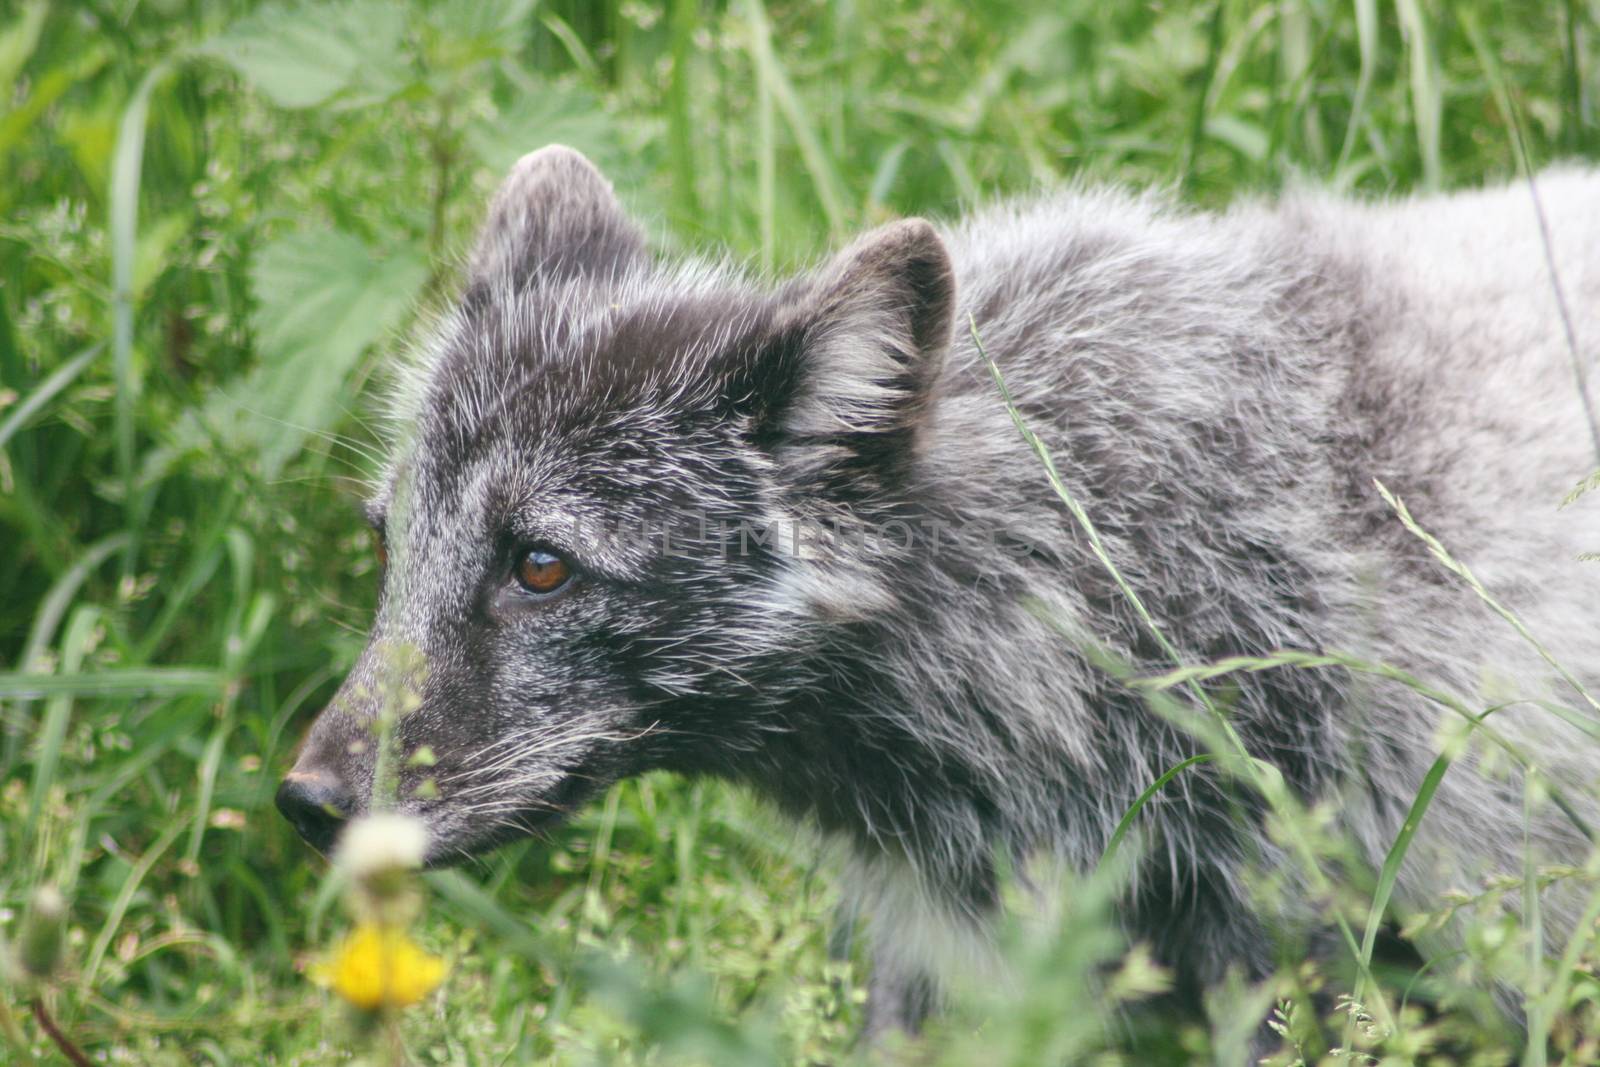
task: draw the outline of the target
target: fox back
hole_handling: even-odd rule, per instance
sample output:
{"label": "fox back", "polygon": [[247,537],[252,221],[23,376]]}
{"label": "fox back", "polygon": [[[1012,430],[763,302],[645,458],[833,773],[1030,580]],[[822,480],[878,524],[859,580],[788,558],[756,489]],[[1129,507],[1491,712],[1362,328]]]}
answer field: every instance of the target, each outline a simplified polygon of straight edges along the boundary
{"label": "fox back", "polygon": [[[1600,566],[1578,558],[1600,547],[1594,499],[1557,509],[1565,493],[1600,462],[1581,379],[1600,351],[1600,175],[1551,171],[1538,184],[1548,243],[1529,186],[1367,205],[1307,193],[1214,215],[1184,212],[1159,197],[1072,189],[996,207],[944,229],[913,219],[876,229],[806,275],[776,284],[725,265],[660,261],[598,173],[572,150],[551,146],[519,161],[492,203],[460,297],[401,376],[391,461],[369,510],[388,557],[369,647],[306,741],[279,803],[318,848],[369,804],[378,766],[372,726],[399,685],[397,805],[426,821],[430,862],[444,863],[548,826],[618,779],[658,768],[746,784],[845,850],[846,895],[874,930],[873,1026],[913,1026],[936,999],[942,973],[983,960],[999,897],[997,863],[1043,854],[1088,871],[1144,788],[1207,744],[1184,689],[1155,702],[1129,679],[1274,650],[1328,651],[1390,665],[1473,709],[1524,700],[1494,715],[1495,731],[1554,783],[1588,782],[1599,746],[1577,725],[1600,688]],[[1448,711],[1410,686],[1327,664],[1230,674],[1212,696],[1248,754],[1275,767],[1299,802],[1330,807],[1363,862],[1379,867],[1440,747]],[[1264,911],[1247,889],[1254,871],[1301,877],[1267,828],[1267,806],[1220,761],[1189,767],[1140,811],[1140,857],[1119,917],[1193,991],[1233,968],[1268,973],[1285,930],[1310,933],[1323,921],[1310,904]],[[1522,868],[1525,802],[1516,779],[1480,774],[1469,752],[1443,781],[1399,876],[1396,907],[1425,908],[1443,887]],[[1375,488],[1380,480],[1544,646],[1536,649],[1428,549]],[[1574,863],[1590,849],[1572,817],[1540,810],[1527,837],[1542,859]],[[1550,929],[1574,922],[1572,903],[1551,893]],[[1057,486],[1016,424],[1049,447]]]}

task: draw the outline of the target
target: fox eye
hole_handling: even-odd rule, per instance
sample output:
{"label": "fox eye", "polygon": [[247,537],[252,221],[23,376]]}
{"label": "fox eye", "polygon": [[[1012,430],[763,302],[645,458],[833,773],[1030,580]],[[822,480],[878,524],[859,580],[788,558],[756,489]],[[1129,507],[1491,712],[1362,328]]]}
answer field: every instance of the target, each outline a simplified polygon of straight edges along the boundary
{"label": "fox eye", "polygon": [[386,541],[382,533],[374,530],[372,536],[374,551],[381,572],[386,570],[388,563],[388,553]]}
{"label": "fox eye", "polygon": [[524,590],[535,595],[546,596],[556,592],[569,583],[573,576],[570,566],[558,555],[548,549],[536,548],[528,551],[519,559],[514,572],[515,579]]}

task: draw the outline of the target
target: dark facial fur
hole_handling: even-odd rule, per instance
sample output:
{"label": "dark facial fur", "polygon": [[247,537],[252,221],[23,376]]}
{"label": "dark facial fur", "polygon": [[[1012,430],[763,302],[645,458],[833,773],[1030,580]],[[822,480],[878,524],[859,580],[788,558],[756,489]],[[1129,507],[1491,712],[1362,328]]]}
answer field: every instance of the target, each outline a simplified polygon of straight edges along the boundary
{"label": "dark facial fur", "polygon": [[[1537,230],[1516,227],[1516,191],[1366,208],[1312,198],[1203,218],[1119,195],[1076,192],[988,212],[944,234],[916,219],[873,231],[813,273],[772,288],[722,266],[659,264],[598,173],[574,151],[551,147],[523,158],[494,199],[461,297],[402,384],[392,465],[371,510],[389,557],[371,644],[301,753],[295,780],[336,784],[345,815],[365,809],[375,770],[373,723],[387,699],[398,710],[399,806],[427,821],[433,863],[482,850],[550,823],[617,779],[657,767],[742,780],[848,848],[852,900],[874,918],[889,1022],[911,1022],[941,964],[934,942],[982,947],[995,896],[994,856],[1048,853],[1087,870],[1139,790],[1200,746],[1118,679],[1172,665],[1107,575],[1016,431],[968,334],[971,323],[1135,589],[1187,663],[1287,648],[1364,651],[1476,698],[1489,670],[1518,691],[1562,700],[1548,667],[1426,556],[1369,488],[1379,476],[1506,595],[1582,679],[1600,683],[1600,571],[1570,563],[1596,531],[1593,508],[1554,515],[1554,502],[1591,464],[1557,318],[1521,308],[1539,294]],[[1345,829],[1376,866],[1436,752],[1436,710],[1408,690],[1357,685],[1343,672],[1299,670],[1240,675],[1226,699],[1241,737],[1309,803],[1337,798]],[[1205,985],[1233,963],[1264,972],[1283,929],[1316,924],[1311,914],[1260,916],[1246,895],[1247,869],[1283,866],[1256,808],[1212,768],[1196,768],[1145,818],[1148,849],[1123,917],[1190,985]],[[1466,770],[1443,785],[1398,896],[1420,904],[1444,880],[1521,867],[1522,800]],[[1509,713],[1502,725],[1562,772],[1593,764],[1591,743],[1546,715]],[[1578,337],[1600,338],[1600,223],[1558,247],[1558,264],[1585,261]],[[1553,210],[1600,218],[1600,179],[1560,173],[1544,179]],[[546,598],[516,584],[517,561],[533,548],[560,556],[576,577]],[[1563,862],[1581,854],[1569,826],[1552,817],[1540,845]],[[1495,244],[1494,271],[1463,264],[1455,242]],[[1463,328],[1489,291],[1507,303]]]}
{"label": "dark facial fur", "polygon": [[[405,802],[428,819],[437,859],[490,846],[557,816],[619,777],[658,767],[741,775],[785,726],[778,712],[824,672],[808,607],[792,592],[781,524],[798,516],[871,505],[900,479],[950,328],[952,286],[946,254],[930,226],[912,221],[881,230],[815,276],[769,292],[701,270],[662,271],[650,259],[601,177],[575,153],[553,148],[524,159],[494,202],[459,309],[440,329],[386,487],[370,509],[389,558],[371,647],[310,738],[302,764],[327,768],[359,797],[370,790],[375,754],[371,727],[396,660],[420,654],[419,703],[398,726],[402,753],[428,746],[439,762],[404,774],[402,797],[428,779],[439,796]],[[536,545],[557,552],[576,572],[570,587],[547,599],[528,595],[512,579],[518,556]]]}

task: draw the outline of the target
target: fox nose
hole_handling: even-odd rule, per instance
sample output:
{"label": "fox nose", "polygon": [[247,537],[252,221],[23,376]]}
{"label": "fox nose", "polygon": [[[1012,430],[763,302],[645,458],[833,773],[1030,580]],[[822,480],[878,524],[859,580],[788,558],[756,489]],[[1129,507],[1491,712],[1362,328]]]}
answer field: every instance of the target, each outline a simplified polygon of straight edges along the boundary
{"label": "fox nose", "polygon": [[325,855],[329,853],[338,833],[354,810],[354,797],[337,777],[326,771],[296,771],[288,774],[276,794],[276,805],[280,811],[311,846]]}

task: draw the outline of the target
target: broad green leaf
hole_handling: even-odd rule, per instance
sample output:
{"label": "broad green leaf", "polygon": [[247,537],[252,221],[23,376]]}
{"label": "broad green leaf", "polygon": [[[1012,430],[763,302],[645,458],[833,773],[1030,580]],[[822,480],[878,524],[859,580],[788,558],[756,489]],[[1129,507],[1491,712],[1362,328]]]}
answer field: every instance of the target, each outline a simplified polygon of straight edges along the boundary
{"label": "broad green leaf", "polygon": [[508,58],[527,42],[537,24],[530,19],[537,0],[445,0],[428,10],[417,27],[425,89],[433,95],[454,99],[482,84],[486,76],[485,65]]}
{"label": "broad green leaf", "polygon": [[372,0],[352,0],[320,7],[269,3],[200,46],[198,51],[228,63],[275,103],[288,108],[310,108],[342,95],[347,106],[386,99],[403,89],[411,80],[402,46],[406,30],[406,13],[401,6]]}
{"label": "broad green leaf", "polygon": [[426,265],[410,253],[379,255],[354,236],[335,231],[321,233],[299,233],[278,240],[260,252],[251,275],[258,304],[255,323],[263,363],[250,398],[266,417],[280,421],[264,454],[268,468],[273,470],[299,449],[303,435],[326,428],[337,414],[345,380],[365,348],[400,323],[426,278]]}
{"label": "broad green leaf", "polygon": [[428,24],[435,28],[441,37],[460,48],[499,55],[513,52],[522,45],[535,24],[531,19],[538,0],[445,0],[427,14]]}
{"label": "broad green leaf", "polygon": [[216,432],[260,453],[263,472],[271,478],[300,450],[308,436],[325,431],[337,418],[347,398],[344,386],[365,349],[399,325],[426,278],[426,266],[409,253],[381,255],[347,232],[297,232],[266,245],[257,254],[251,276],[258,307],[254,317],[260,360],[258,368],[222,389],[206,413]]}
{"label": "broad green leaf", "polygon": [[628,160],[618,144],[615,124],[596,97],[583,90],[552,82],[544,91],[522,95],[515,106],[496,118],[476,123],[466,133],[469,148],[495,173],[504,173],[525,153],[552,143],[565,144],[583,153],[614,180],[627,170]]}

